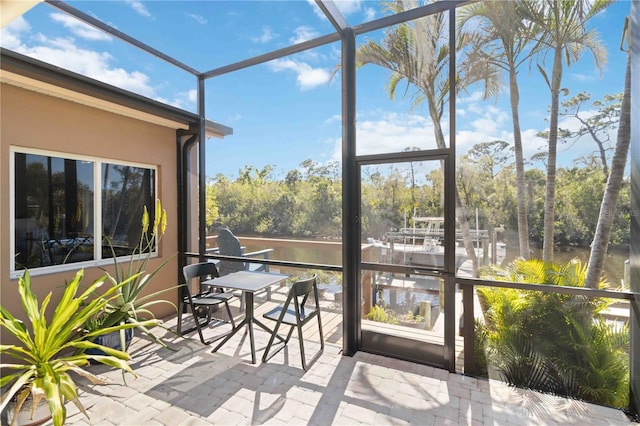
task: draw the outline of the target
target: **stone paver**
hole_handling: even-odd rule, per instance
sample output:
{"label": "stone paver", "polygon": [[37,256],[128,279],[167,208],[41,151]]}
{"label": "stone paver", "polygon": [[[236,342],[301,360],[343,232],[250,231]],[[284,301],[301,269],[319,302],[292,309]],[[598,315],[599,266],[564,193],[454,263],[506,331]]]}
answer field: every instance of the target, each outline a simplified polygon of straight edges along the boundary
{"label": "stone paver", "polygon": [[[108,376],[111,380],[110,386],[96,386],[80,381],[80,397],[91,419],[70,407],[66,425],[166,425],[421,425],[559,425],[572,424],[595,425],[626,425],[631,423],[620,410],[599,406],[510,387],[500,382],[467,377],[431,367],[360,352],[351,357],[342,357],[339,347],[327,343],[321,356],[306,373],[301,368],[298,345],[294,342],[266,363],[251,364],[248,339],[239,332],[217,353],[211,354],[211,347],[201,345],[197,338],[173,338],[172,345],[177,352],[151,346],[144,338],[136,338],[131,348],[133,368],[139,378],[127,377],[125,386],[120,372],[111,371],[103,366],[92,366],[95,373]],[[259,330],[256,334],[257,351],[259,355],[266,345],[268,335]],[[209,330],[216,335],[221,330]],[[135,355],[143,353],[140,360]]]}

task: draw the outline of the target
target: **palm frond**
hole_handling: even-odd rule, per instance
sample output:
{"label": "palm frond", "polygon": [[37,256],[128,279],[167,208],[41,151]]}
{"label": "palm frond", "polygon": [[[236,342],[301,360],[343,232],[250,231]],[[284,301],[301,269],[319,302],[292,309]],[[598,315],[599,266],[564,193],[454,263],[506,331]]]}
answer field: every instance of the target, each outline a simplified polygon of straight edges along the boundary
{"label": "palm frond", "polygon": [[[600,298],[510,289],[480,287],[477,291],[485,318],[484,339],[487,343],[487,362],[498,370],[504,379],[511,384],[616,407],[625,407],[628,402],[629,367],[628,362],[630,337],[627,324],[612,324],[602,319],[598,312],[610,302]],[[586,278],[584,264],[575,260],[560,265],[542,261],[518,259],[506,267],[505,271],[493,270],[493,274],[507,280],[582,287]]]}

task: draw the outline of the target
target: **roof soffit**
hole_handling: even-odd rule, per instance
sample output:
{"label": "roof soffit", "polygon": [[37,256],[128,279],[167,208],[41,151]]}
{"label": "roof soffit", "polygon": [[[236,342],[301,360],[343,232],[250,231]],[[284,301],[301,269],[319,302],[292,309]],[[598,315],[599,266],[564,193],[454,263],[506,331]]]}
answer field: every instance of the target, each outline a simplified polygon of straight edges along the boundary
{"label": "roof soffit", "polygon": [[[0,81],[4,83],[100,109],[151,123],[175,129],[188,129],[199,122],[198,116],[193,113],[159,102],[66,70],[58,68],[38,60],[4,49],[0,49],[1,58],[0,65]],[[206,136],[222,138],[233,133],[233,129],[210,120],[206,120]]]}
{"label": "roof soffit", "polygon": [[77,103],[109,112],[125,116],[146,122],[166,127],[170,127],[176,129],[186,129],[189,127],[188,123],[164,118],[138,110],[91,96],[59,86],[34,79],[18,74],[4,70],[0,70],[0,82],[54,97]]}

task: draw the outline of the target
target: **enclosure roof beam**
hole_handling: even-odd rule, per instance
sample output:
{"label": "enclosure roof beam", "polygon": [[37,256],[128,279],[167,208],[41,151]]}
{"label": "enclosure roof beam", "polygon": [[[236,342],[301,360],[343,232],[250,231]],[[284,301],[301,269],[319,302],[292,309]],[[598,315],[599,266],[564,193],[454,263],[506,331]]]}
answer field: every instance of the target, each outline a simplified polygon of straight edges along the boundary
{"label": "enclosure roof beam", "polygon": [[261,55],[253,57],[248,59],[211,70],[203,73],[205,79],[225,74],[280,58],[331,43],[341,40],[340,33],[332,33],[314,39],[303,42]]}
{"label": "enclosure roof beam", "polygon": [[362,34],[382,29],[391,26],[399,24],[431,15],[444,12],[452,8],[456,8],[461,6],[479,1],[480,0],[442,0],[412,9],[401,12],[355,26],[353,30],[356,35]]}
{"label": "enclosure roof beam", "polygon": [[316,0],[316,3],[331,23],[341,36],[344,36],[346,27],[348,29],[348,24],[340,11],[335,4],[333,0]]}
{"label": "enclosure roof beam", "polygon": [[44,0],[47,4],[74,17],[83,22],[113,36],[142,50],[156,57],[196,76],[199,74],[199,71],[148,45],[87,14],[73,7],[62,1],[54,0]]}

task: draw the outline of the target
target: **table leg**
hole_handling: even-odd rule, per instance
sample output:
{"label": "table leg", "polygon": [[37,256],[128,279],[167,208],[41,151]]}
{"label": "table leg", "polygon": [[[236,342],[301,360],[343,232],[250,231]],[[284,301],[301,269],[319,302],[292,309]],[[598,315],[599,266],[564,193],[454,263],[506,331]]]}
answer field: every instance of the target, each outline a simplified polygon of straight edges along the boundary
{"label": "table leg", "polygon": [[248,330],[251,343],[251,358],[253,363],[256,364],[256,356],[255,345],[253,342],[253,329],[252,325],[253,319],[253,293],[246,291],[242,293],[246,294],[245,295],[245,316],[235,328],[214,348],[211,352],[216,352],[226,343],[239,331],[246,325]]}
{"label": "table leg", "polygon": [[212,351],[212,353],[215,352],[227,342],[232,337],[239,331],[241,330],[246,323],[246,318],[245,318],[238,324],[237,324],[235,328],[228,333]]}
{"label": "table leg", "polygon": [[254,296],[253,292],[245,292],[245,319],[249,336],[251,349],[252,364],[256,364],[256,357],[254,335],[253,329],[254,315]]}
{"label": "table leg", "polygon": [[[249,335],[251,350],[252,364],[256,364],[256,353],[254,335],[253,324],[255,323],[266,331],[271,334],[274,331],[258,320],[254,318],[254,294],[251,292],[244,291],[245,299],[245,317],[211,352],[216,352],[221,347],[234,335],[246,325],[246,330]],[[284,343],[284,339],[280,335],[275,336]]]}

